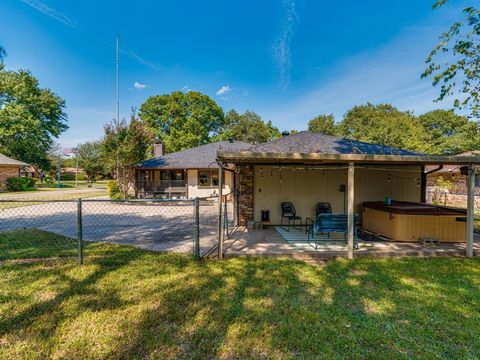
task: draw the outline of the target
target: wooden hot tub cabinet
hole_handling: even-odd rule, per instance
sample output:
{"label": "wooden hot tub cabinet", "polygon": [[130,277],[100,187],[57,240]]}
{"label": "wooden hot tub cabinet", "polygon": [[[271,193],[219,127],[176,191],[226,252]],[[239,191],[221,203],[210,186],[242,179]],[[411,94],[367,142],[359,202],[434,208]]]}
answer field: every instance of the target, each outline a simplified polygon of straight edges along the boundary
{"label": "wooden hot tub cabinet", "polygon": [[418,242],[420,238],[433,238],[443,242],[465,242],[466,236],[466,210],[451,208],[420,203],[394,201],[391,205],[387,205],[382,202],[367,202],[363,203],[363,214],[362,221],[364,229],[387,237],[393,241]]}

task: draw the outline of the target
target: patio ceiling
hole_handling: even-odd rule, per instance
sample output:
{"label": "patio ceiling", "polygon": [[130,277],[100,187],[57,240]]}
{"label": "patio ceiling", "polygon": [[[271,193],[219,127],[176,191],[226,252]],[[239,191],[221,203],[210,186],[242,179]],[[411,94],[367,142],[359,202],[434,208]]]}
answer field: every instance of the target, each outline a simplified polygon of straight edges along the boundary
{"label": "patio ceiling", "polygon": [[217,154],[217,159],[221,162],[225,163],[248,164],[337,164],[355,162],[353,163],[376,164],[393,164],[398,165],[402,164],[409,165],[433,165],[454,164],[459,165],[480,164],[480,157],[470,156],[442,156],[420,155],[383,155],[361,154],[337,154],[315,153],[289,153],[267,152],[258,152],[244,151],[240,152],[220,151]]}

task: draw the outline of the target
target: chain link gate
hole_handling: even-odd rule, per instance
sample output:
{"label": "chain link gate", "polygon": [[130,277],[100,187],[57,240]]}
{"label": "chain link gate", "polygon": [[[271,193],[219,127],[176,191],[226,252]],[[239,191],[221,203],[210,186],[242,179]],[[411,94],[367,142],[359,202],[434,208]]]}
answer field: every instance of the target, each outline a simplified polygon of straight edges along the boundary
{"label": "chain link gate", "polygon": [[[140,251],[189,253],[196,257],[201,257],[202,233],[200,223],[200,200],[163,199],[147,200],[107,200],[80,199],[76,200],[0,200],[0,260],[12,260],[65,257],[76,258],[80,264],[89,254],[89,250],[101,244],[112,253],[128,248],[130,252]],[[202,215],[207,223],[215,218],[216,212],[210,211]],[[211,234],[204,234],[210,236],[209,243],[212,238]]]}

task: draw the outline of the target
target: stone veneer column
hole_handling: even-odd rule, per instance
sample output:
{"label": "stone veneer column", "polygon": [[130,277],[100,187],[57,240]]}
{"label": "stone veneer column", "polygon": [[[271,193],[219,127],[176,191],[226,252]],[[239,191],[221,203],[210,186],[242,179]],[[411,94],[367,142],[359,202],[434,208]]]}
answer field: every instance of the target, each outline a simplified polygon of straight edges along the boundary
{"label": "stone veneer column", "polygon": [[237,189],[239,192],[238,207],[239,205],[239,226],[247,226],[248,221],[253,221],[254,217],[254,170],[253,166],[246,165],[242,165],[238,167],[240,171],[237,175]]}

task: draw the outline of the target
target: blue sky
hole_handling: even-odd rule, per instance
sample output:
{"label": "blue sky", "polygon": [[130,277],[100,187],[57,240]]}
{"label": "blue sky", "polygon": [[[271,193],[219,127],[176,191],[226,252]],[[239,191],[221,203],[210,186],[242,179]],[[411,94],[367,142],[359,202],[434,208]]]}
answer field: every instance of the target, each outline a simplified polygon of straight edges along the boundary
{"label": "blue sky", "polygon": [[62,145],[69,146],[101,137],[103,124],[115,116],[115,35],[120,35],[120,87],[122,116],[128,116],[132,107],[139,107],[148,96],[179,90],[197,90],[207,94],[226,110],[233,108],[239,111],[253,110],[282,130],[305,129],[309,119],[320,113],[334,113],[338,122],[348,109],[357,104],[389,102],[404,110],[411,110],[419,114],[435,108],[449,108],[451,103],[433,103],[439,89],[432,88],[430,80],[420,79],[425,58],[443,31],[460,16],[464,1],[453,1],[445,8],[433,11],[431,7],[433,0],[346,0],[341,2],[302,0],[227,1],[223,0],[177,0],[121,2],[117,1],[0,0],[0,42],[7,50],[6,66],[10,69],[28,68],[40,81],[41,85],[52,89],[66,100],[70,129],[59,138]]}

